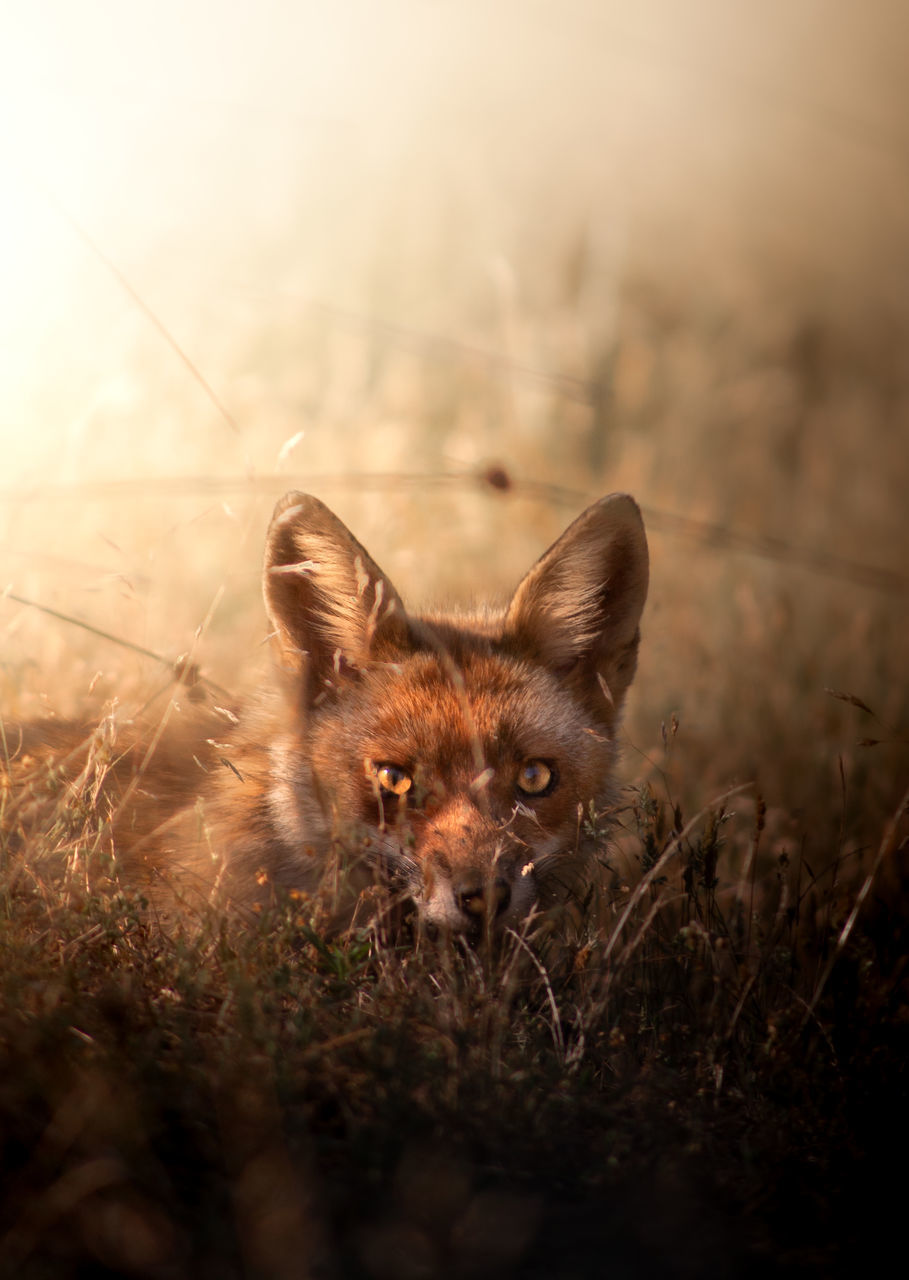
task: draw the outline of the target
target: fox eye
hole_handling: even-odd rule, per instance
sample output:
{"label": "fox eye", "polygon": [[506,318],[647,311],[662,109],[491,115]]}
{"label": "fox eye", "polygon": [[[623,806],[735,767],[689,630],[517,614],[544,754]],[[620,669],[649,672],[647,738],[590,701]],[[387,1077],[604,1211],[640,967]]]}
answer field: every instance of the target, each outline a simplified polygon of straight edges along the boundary
{"label": "fox eye", "polygon": [[517,777],[517,789],[525,795],[537,797],[549,794],[554,788],[559,780],[555,767],[542,760],[533,759],[524,762],[519,769]]}
{"label": "fox eye", "polygon": [[399,797],[403,797],[411,790],[413,783],[412,777],[406,770],[395,764],[381,764],[376,766],[376,778],[382,793]]}

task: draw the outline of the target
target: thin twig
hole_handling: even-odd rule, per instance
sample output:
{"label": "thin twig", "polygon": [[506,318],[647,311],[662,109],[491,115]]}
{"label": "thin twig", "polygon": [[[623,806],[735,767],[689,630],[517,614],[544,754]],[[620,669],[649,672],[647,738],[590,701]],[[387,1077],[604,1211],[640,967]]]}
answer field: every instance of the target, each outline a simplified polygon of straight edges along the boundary
{"label": "thin twig", "polygon": [[[173,680],[181,682],[181,676],[191,669],[187,654],[173,661],[152,650],[97,627],[83,620],[64,613],[51,607],[29,599],[9,590],[0,593],[0,598],[8,598],[28,608],[32,608],[66,623],[80,628],[109,642],[152,660],[168,669]],[[196,682],[201,684],[209,691],[229,701],[233,698],[227,689],[199,674]]]}
{"label": "thin twig", "polygon": [[220,416],[235,434],[242,435],[241,429],[237,421],[220,399],[201,371],[179,344],[167,327],[145,301],[123,273],[44,183],[31,173],[27,174],[32,185],[117,281],[120,286],[184,365],[192,377],[202,389]]}
{"label": "thin twig", "polygon": [[[273,474],[226,477],[198,476],[156,477],[118,481],[95,481],[0,488],[0,500],[10,503],[81,501],[115,501],[131,497],[158,494],[173,496],[251,494],[279,495],[289,488],[340,488],[361,492],[436,487],[491,489],[504,496],[533,498],[560,506],[579,507],[596,499],[601,494],[532,480],[515,479],[500,466],[424,473],[308,472],[304,475]],[[903,573],[813,548],[799,547],[775,535],[738,529],[645,505],[641,509],[649,528],[675,537],[680,535],[712,549],[727,550],[793,566],[821,576],[898,595],[909,595],[909,578]]]}

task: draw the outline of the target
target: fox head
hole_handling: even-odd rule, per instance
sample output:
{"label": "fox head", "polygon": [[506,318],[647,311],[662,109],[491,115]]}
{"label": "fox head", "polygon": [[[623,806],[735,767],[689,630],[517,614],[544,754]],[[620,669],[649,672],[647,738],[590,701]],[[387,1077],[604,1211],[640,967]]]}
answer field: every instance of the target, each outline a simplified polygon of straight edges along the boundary
{"label": "fox head", "polygon": [[618,718],[636,667],[640,618],[648,587],[648,552],[640,511],[629,495],[612,495],[587,508],[527,573],[504,611],[458,617],[410,615],[395,588],[345,526],[315,497],[291,492],[277,505],[267,538],[263,589],[276,644],[296,708],[292,729],[274,749],[271,810],[286,848],[299,848],[356,831],[385,878],[416,905],[421,920],[431,928],[474,936],[515,926],[540,902],[568,891],[583,855],[582,814],[609,804]]}

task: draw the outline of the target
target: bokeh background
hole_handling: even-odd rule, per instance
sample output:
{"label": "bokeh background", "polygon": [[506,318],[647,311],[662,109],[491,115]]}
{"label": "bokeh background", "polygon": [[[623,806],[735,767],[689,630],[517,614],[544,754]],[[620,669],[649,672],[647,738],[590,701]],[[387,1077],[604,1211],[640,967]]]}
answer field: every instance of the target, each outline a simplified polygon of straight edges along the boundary
{"label": "bokeh background", "polygon": [[[257,580],[271,504],[290,486],[315,491],[353,527],[408,600],[444,602],[501,596],[586,502],[609,490],[631,490],[646,509],[654,576],[639,674],[626,721],[625,777],[655,779],[698,807],[732,784],[754,778],[793,845],[819,858],[867,843],[906,785],[909,401],[909,17],[901,0],[777,0],[731,5],[715,0],[384,0],[114,3],[39,0],[0,10],[0,549],[2,697],[15,714],[73,713],[116,697],[127,710],[147,703],[168,681],[156,661],[20,602],[29,600],[170,659],[190,649],[208,674],[238,694],[261,677],[265,628]],[[661,729],[675,713],[680,725],[667,760]],[[877,718],[824,689],[859,697]]]}

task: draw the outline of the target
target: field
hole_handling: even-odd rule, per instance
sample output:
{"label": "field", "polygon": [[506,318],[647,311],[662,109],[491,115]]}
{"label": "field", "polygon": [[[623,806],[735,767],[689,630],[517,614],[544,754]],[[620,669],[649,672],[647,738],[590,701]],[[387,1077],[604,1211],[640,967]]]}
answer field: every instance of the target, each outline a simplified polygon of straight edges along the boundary
{"label": "field", "polygon": [[[906,19],[883,1],[817,32],[807,6],[773,4],[732,24],[719,4],[584,5],[427,11],[398,0],[381,20],[352,2],[329,33],[275,5],[249,29],[192,5],[184,28],[165,5],[130,29],[113,5],[92,7],[80,33],[53,3],[54,37],[23,25],[3,83],[34,134],[6,159],[0,513],[0,711],[3,726],[45,715],[108,718],[81,790],[43,779],[46,821],[18,838],[19,796],[3,789],[0,879],[0,1275],[22,1277],[594,1277],[845,1276],[873,1266],[899,1238],[906,1180],[909,689],[905,676],[909,607],[909,200],[905,180]],[[633,492],[645,512],[653,569],[639,668],[623,726],[622,801],[616,814],[584,816],[602,832],[603,887],[558,945],[543,935],[494,955],[325,933],[305,904],[287,902],[246,931],[214,916],[162,929],[129,887],[84,871],[103,819],[91,790],[132,716],[159,717],[190,690],[172,677],[181,654],[242,702],[270,669],[258,575],[271,506],[291,487],[317,493],[350,525],[411,604],[500,599],[585,503],[609,491]],[[75,39],[86,77],[50,91]]]}

